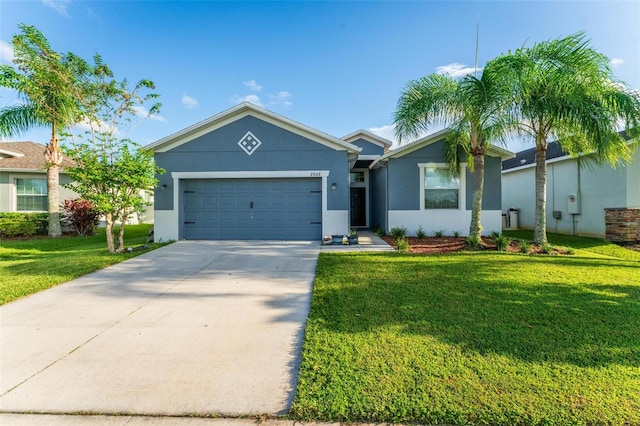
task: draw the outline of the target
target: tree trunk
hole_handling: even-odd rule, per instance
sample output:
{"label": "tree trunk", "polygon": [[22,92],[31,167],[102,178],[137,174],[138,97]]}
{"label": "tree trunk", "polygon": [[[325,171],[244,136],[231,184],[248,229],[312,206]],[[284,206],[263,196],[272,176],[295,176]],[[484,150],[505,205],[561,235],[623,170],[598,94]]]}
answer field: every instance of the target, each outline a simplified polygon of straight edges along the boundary
{"label": "tree trunk", "polygon": [[535,244],[542,245],[547,243],[546,226],[546,193],[547,179],[546,156],[547,145],[546,140],[542,143],[536,143],[536,158],[535,181],[535,193],[536,198],[535,203],[535,220],[533,237],[533,241]]}
{"label": "tree trunk", "polygon": [[114,223],[113,216],[110,212],[105,214],[106,229],[106,233],[107,245],[109,253],[116,253],[114,242],[113,227]]}
{"label": "tree trunk", "polygon": [[124,249],[124,239],[125,223],[127,215],[125,215],[127,214],[123,215],[123,219],[121,221],[120,230],[119,228],[118,243],[117,252],[122,252]]}
{"label": "tree trunk", "polygon": [[469,238],[476,238],[480,240],[482,231],[481,218],[483,192],[484,180],[485,159],[483,150],[478,149],[473,151],[474,169],[472,173],[473,186],[471,220],[469,234]]}
{"label": "tree trunk", "polygon": [[54,124],[52,127],[52,137],[49,144],[45,148],[45,157],[47,169],[47,189],[48,211],[49,216],[48,221],[48,235],[52,237],[57,237],[61,235],[59,190],[59,169],[62,162],[62,154],[59,147],[56,135],[57,129]]}

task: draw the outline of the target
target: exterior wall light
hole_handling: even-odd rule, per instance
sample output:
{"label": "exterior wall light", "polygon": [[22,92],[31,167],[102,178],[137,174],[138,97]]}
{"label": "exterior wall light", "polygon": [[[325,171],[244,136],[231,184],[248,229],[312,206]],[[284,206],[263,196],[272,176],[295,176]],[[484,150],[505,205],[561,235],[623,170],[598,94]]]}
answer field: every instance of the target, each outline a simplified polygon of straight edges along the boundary
{"label": "exterior wall light", "polygon": [[334,182],[333,184],[332,182],[331,189],[334,190],[337,188],[337,184]]}

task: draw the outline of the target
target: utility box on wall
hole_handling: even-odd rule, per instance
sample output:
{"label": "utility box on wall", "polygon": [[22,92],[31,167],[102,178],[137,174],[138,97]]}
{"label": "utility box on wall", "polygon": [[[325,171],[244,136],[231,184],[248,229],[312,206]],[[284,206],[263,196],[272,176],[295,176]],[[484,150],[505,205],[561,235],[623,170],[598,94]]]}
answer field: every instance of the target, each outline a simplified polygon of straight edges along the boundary
{"label": "utility box on wall", "polygon": [[569,194],[568,197],[568,213],[571,214],[580,214],[580,193],[579,191],[574,194]]}

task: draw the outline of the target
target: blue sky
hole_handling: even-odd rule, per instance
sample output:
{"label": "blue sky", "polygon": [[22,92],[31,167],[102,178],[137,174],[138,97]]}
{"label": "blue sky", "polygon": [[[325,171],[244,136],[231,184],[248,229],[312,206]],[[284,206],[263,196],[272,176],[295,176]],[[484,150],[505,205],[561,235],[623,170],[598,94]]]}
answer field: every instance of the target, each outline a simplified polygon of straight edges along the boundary
{"label": "blue sky", "polygon": [[[215,2],[35,0],[23,1],[1,1],[0,6],[0,62],[10,61],[10,40],[22,22],[42,30],[55,50],[74,53],[88,59],[98,52],[119,77],[135,81],[144,77],[155,82],[163,104],[161,114],[138,125],[128,136],[145,145],[247,100],[324,132],[340,137],[362,128],[392,139],[391,122],[397,99],[407,81],[435,72],[463,73],[474,65],[477,22],[480,26],[479,65],[506,51],[536,42],[560,37],[584,30],[594,46],[612,60],[615,76],[633,88],[640,89],[640,1],[569,1],[553,2],[531,1],[441,1]],[[15,138],[46,143],[49,136],[44,129]],[[14,93],[0,89],[0,105],[7,105],[17,101]],[[517,151],[533,145],[525,141],[511,143],[509,148]]]}

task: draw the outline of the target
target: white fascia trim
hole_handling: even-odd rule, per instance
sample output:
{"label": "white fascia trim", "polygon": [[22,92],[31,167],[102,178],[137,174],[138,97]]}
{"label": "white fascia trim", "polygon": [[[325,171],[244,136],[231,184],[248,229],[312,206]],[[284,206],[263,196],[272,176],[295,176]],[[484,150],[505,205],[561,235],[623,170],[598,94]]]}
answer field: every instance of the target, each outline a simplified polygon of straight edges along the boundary
{"label": "white fascia trim", "polygon": [[358,160],[374,160],[378,159],[379,156],[380,158],[380,155],[358,155]]}
{"label": "white fascia trim", "polygon": [[21,153],[0,148],[0,154],[9,155],[7,156],[14,157],[22,157],[26,156],[22,153]]}
{"label": "white fascia trim", "polygon": [[[528,164],[504,170],[500,173],[505,174],[511,172],[513,172],[531,168],[534,168],[536,165],[535,161],[534,163],[528,163]],[[546,164],[551,164],[559,162],[564,161],[575,159],[569,155],[564,155],[566,156],[557,157],[546,161]]]}
{"label": "white fascia trim", "polygon": [[46,173],[46,169],[36,169],[16,168],[0,168],[0,172],[5,172],[26,173]]}
{"label": "white fascia trim", "polygon": [[195,172],[172,172],[170,176],[174,179],[213,179],[246,178],[295,178],[306,177],[311,178],[328,177],[331,171],[327,170],[305,170],[289,171],[283,170],[285,171],[217,171]]}
{"label": "white fascia trim", "polygon": [[166,152],[172,149],[233,122],[250,115],[269,123],[334,149],[356,153],[361,151],[361,148],[322,132],[247,102],[245,102],[236,106],[148,145],[144,148],[161,152]]}
{"label": "white fascia trim", "polygon": [[345,136],[340,139],[350,143],[360,138],[364,139],[368,141],[384,148],[391,146],[393,142],[366,130],[360,129]]}
{"label": "white fascia trim", "polygon": [[420,211],[466,211],[466,173],[467,163],[459,163],[459,207],[456,209],[427,209],[424,207],[425,201],[424,172],[425,167],[432,166],[439,168],[447,168],[450,166],[446,163],[418,163],[420,184]]}

